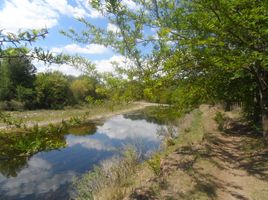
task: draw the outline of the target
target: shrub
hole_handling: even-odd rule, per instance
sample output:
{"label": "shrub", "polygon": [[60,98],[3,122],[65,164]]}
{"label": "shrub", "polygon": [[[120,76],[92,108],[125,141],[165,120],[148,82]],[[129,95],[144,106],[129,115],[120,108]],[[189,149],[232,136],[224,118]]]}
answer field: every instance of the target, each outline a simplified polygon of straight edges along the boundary
{"label": "shrub", "polygon": [[8,106],[6,101],[2,101],[1,103],[0,101],[0,110],[8,110]]}
{"label": "shrub", "polygon": [[26,105],[22,102],[14,100],[10,100],[12,101],[8,101],[0,102],[0,110],[13,111],[20,111],[24,110],[25,106]]}

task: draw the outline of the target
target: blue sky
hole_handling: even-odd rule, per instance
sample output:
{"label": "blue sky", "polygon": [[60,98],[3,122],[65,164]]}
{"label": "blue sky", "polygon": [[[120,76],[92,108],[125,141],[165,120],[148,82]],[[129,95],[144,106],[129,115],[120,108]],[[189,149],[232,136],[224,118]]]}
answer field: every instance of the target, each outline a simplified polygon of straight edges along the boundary
{"label": "blue sky", "polygon": [[[89,0],[0,0],[0,28],[7,32],[16,32],[20,29],[24,30],[31,29],[35,29],[47,27],[49,32],[48,36],[43,40],[39,40],[35,45],[45,48],[57,53],[61,52],[77,54],[83,55],[91,60],[96,64],[96,68],[100,71],[112,71],[113,69],[109,61],[117,61],[123,63],[124,57],[116,54],[110,49],[100,45],[94,44],[88,44],[84,45],[75,43],[59,33],[59,30],[66,30],[72,27],[76,30],[80,30],[84,27],[74,18],[81,17],[86,17],[90,22],[95,23],[110,30],[115,31],[116,29],[115,25],[110,24],[95,10],[86,2]],[[43,63],[37,62],[35,64],[37,67],[39,72],[51,70],[59,70],[66,74],[79,75],[80,72],[70,66],[65,65],[61,66],[51,65],[53,66],[44,66]],[[131,8],[136,5],[131,0],[123,0],[124,3]]]}

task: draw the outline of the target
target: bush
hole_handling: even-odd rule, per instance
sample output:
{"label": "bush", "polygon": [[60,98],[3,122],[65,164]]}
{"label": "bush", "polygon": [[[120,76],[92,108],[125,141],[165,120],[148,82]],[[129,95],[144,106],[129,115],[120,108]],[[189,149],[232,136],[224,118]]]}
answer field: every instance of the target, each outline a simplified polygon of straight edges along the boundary
{"label": "bush", "polygon": [[40,108],[51,109],[61,109],[65,107],[63,106],[69,105],[72,103],[72,99],[73,99],[71,91],[70,91],[67,78],[61,73],[59,72],[55,72],[51,73],[41,73],[37,75],[37,78],[35,84],[37,106]]}
{"label": "bush", "polygon": [[22,102],[14,100],[10,100],[12,101],[8,101],[0,102],[0,110],[13,111],[21,111],[25,109],[25,104]]}
{"label": "bush", "polygon": [[8,106],[6,101],[2,101],[1,103],[0,101],[0,110],[8,110]]}

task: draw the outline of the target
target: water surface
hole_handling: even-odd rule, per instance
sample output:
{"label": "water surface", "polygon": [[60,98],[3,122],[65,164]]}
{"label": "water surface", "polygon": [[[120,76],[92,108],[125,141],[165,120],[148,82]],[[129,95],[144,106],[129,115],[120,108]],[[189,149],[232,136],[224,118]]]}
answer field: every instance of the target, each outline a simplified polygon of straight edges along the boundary
{"label": "water surface", "polygon": [[148,156],[152,152],[159,148],[160,140],[157,131],[164,127],[164,123],[156,117],[148,115],[146,111],[139,111],[123,115],[117,115],[102,121],[92,123],[86,126],[71,129],[65,134],[60,134],[56,136],[47,136],[41,135],[39,139],[29,137],[25,139],[21,137],[15,142],[18,148],[25,148],[25,146],[34,148],[37,142],[42,143],[37,146],[42,148],[39,152],[33,155],[19,155],[9,143],[2,138],[0,149],[0,199],[11,200],[21,200],[64,199],[68,199],[72,196],[71,183],[74,177],[78,177],[91,169],[102,161],[116,155],[118,155],[123,151],[124,147],[130,144],[136,146],[144,157]]}

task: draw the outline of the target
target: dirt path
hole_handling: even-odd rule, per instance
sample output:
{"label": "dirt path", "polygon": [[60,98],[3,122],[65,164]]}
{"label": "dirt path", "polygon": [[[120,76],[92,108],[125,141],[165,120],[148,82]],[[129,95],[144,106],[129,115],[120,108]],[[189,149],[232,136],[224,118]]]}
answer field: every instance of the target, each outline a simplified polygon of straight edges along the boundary
{"label": "dirt path", "polygon": [[[169,106],[165,104],[150,103],[148,102],[135,102],[132,104],[130,104],[129,108],[125,109],[118,110],[114,111],[108,111],[105,113],[101,113],[103,114],[96,113],[88,117],[87,116],[87,120],[96,120],[110,117],[116,115],[123,114],[134,111],[138,110],[143,109],[150,106]],[[50,124],[58,124],[62,122],[63,120],[67,121],[71,119],[71,117],[67,117],[63,118],[60,118],[43,121],[36,123],[38,122],[27,122],[26,125],[28,127],[32,127],[36,124],[38,124],[38,126],[47,126]],[[0,131],[1,130],[7,129],[7,126],[3,125],[1,125],[0,127]],[[12,130],[12,127],[8,127],[9,129],[11,128]]]}
{"label": "dirt path", "polygon": [[217,126],[213,120],[216,110],[207,106],[204,106],[199,109],[203,112],[203,127],[206,134],[203,141],[199,144],[184,146],[178,148],[172,153],[167,156],[161,163],[161,172],[159,176],[152,179],[141,189],[134,191],[136,199],[165,199],[173,200],[177,199],[194,200],[201,200],[205,199],[214,200],[268,200],[268,150],[267,143],[263,143],[261,139],[255,136],[250,128],[233,119],[228,128],[223,132],[217,131]]}

